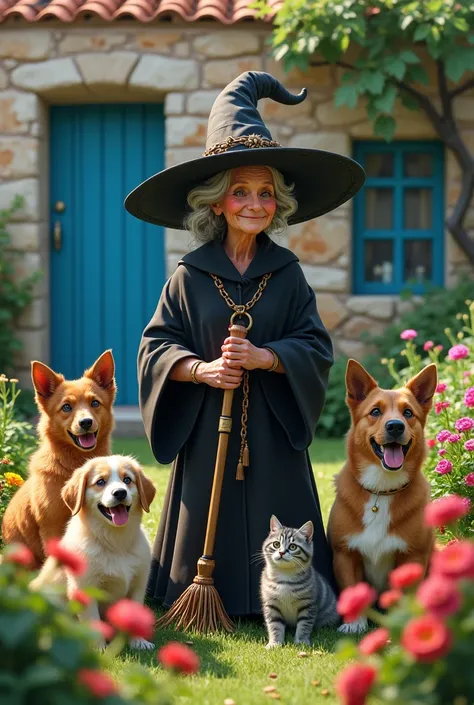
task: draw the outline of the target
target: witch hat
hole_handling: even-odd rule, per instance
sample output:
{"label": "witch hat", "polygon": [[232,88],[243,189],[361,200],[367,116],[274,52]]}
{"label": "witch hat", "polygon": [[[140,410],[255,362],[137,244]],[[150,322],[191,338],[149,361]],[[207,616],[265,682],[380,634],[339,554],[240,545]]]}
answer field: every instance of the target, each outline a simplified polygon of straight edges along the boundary
{"label": "witch hat", "polygon": [[365,172],[359,164],[350,158],[331,152],[313,149],[284,147],[273,140],[257,109],[258,99],[269,98],[286,105],[300,104],[308,93],[304,88],[299,95],[290,94],[279,81],[268,73],[248,71],[233,80],[217,97],[210,112],[205,151],[202,157],[168,168],[152,176],[135,188],[126,198],[125,207],[131,214],[144,221],[176,229],[184,229],[183,221],[188,212],[187,197],[190,190],[220,172],[236,167],[253,165],[273,167],[281,172],[288,185],[294,184],[294,195],[298,203],[298,209],[289,219],[289,225],[306,221],[333,210],[354,196],[365,182]]}

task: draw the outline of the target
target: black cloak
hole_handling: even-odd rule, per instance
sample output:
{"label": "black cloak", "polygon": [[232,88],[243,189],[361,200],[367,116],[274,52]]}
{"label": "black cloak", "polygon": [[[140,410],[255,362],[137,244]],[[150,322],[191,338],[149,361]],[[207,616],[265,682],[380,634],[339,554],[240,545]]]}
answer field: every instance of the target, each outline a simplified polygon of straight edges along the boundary
{"label": "black cloak", "polygon": [[273,513],[286,526],[298,527],[311,519],[314,525],[314,566],[334,585],[331,554],[324,530],[319,501],[308,452],[324,402],[329,370],[333,363],[332,344],[317,311],[315,297],[294,254],[260,234],[257,253],[242,277],[217,241],[208,243],[185,255],[163,289],[155,314],[143,333],[138,356],[140,403],[146,433],[156,459],[162,464],[174,461],[154,547],[147,594],[169,607],[194,579],[198,557],[202,555],[218,439],[218,425],[224,390],[169,379],[170,370],[179,361],[193,354],[208,362],[220,357],[232,312],[219,293],[209,272],[221,278],[230,297],[238,304],[250,301],[264,273],[273,273],[262,296],[251,311],[254,323],[247,337],[254,345],[271,347],[280,358],[287,374],[256,370],[250,372],[248,424],[249,467],[245,469],[245,481],[235,480],[240,445],[241,387],[234,394],[233,417],[216,535],[214,581],[229,616],[260,614],[259,583],[262,565],[252,560],[260,550]]}

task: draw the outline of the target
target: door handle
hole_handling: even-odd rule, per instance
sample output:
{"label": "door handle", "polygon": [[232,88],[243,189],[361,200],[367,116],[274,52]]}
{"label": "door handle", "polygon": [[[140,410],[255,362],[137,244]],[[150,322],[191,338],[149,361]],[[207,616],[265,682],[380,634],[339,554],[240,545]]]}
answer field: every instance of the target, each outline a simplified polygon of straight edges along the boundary
{"label": "door handle", "polygon": [[62,248],[62,224],[57,220],[54,224],[53,233],[53,239],[54,249],[59,252]]}

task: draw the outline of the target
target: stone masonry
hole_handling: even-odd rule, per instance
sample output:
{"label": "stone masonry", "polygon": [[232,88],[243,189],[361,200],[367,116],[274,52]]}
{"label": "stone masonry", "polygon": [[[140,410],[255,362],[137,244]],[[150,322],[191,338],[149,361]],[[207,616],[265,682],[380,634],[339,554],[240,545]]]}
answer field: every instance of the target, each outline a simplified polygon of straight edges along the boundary
{"label": "stone masonry", "polygon": [[[307,85],[309,97],[301,106],[289,107],[262,100],[261,112],[275,139],[285,145],[327,149],[351,156],[353,139],[374,139],[363,105],[354,110],[334,108],[333,98],[340,70],[324,67],[288,74],[268,56],[268,27],[258,23],[232,28],[209,22],[196,25],[181,23],[145,27],[129,21],[100,26],[32,25],[13,30],[8,22],[0,30],[0,208],[7,207],[16,193],[25,196],[25,205],[9,228],[14,249],[23,253],[18,260],[19,278],[41,268],[43,276],[36,289],[33,304],[18,325],[24,348],[18,360],[18,373],[23,384],[29,385],[29,359],[49,360],[49,327],[48,269],[50,238],[48,180],[48,104],[102,101],[164,101],[166,118],[166,162],[169,166],[202,154],[205,141],[207,117],[218,91],[245,69],[269,70],[295,92]],[[358,358],[364,349],[360,339],[362,331],[381,331],[402,310],[398,297],[352,296],[351,291],[351,204],[346,204],[327,216],[292,228],[284,243],[297,254],[310,285],[316,290],[320,313],[333,338],[337,350]],[[429,139],[435,136],[424,116],[397,106],[398,139]],[[166,238],[168,273],[172,272],[180,256],[189,248],[189,234],[170,230]],[[456,109],[470,146],[474,150],[474,97],[465,96],[457,99]],[[450,153],[446,159],[446,208],[451,208],[460,190],[459,172]],[[448,235],[446,239],[446,279],[449,284],[465,259]],[[474,209],[469,215],[469,225],[474,227]]]}

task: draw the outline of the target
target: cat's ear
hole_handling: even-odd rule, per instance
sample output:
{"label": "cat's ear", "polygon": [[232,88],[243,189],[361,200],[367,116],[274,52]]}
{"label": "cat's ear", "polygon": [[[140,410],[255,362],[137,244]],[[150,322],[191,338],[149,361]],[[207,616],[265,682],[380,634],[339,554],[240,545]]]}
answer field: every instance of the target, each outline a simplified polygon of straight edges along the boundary
{"label": "cat's ear", "polygon": [[270,530],[272,533],[282,529],[282,525],[275,515],[272,515],[271,519],[270,520]]}
{"label": "cat's ear", "polygon": [[299,528],[298,532],[303,535],[306,539],[306,540],[309,544],[311,542],[313,537],[314,529],[312,521],[309,521]]}

